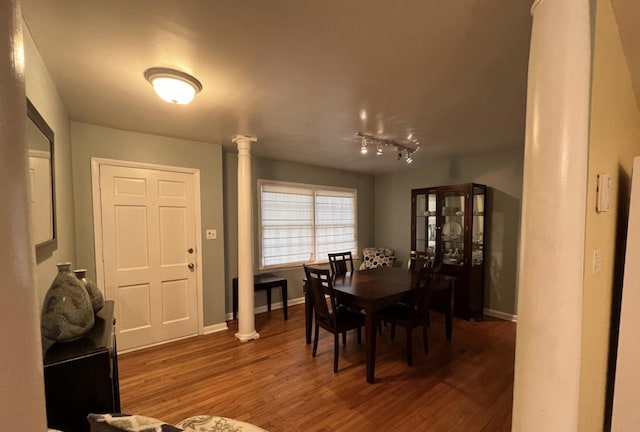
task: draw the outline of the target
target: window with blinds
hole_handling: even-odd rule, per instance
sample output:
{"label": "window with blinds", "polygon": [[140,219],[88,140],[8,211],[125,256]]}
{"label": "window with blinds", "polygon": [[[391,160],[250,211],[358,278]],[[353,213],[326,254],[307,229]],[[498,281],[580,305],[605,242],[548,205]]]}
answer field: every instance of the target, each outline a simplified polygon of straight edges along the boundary
{"label": "window with blinds", "polygon": [[328,261],[327,253],[350,251],[355,255],[357,250],[356,189],[339,189],[320,186],[278,182],[260,180],[258,184],[260,195],[260,252],[261,268]]}

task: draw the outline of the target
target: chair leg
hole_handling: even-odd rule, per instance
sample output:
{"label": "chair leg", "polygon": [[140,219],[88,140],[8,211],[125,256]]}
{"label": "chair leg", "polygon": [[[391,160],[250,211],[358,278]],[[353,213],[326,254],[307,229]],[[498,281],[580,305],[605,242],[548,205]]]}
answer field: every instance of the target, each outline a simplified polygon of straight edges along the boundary
{"label": "chair leg", "polygon": [[412,354],[413,350],[412,345],[412,328],[408,326],[406,330],[406,335],[407,355],[407,362],[409,366],[412,366]]}
{"label": "chair leg", "polygon": [[316,322],[315,328],[315,332],[313,348],[312,356],[315,357],[316,357],[318,342],[319,331],[319,327],[317,323]]}
{"label": "chair leg", "polygon": [[334,373],[338,373],[338,366],[339,350],[339,346],[338,333],[335,333],[334,336]]}
{"label": "chair leg", "polygon": [[346,331],[342,333],[342,339],[343,345],[346,345]]}
{"label": "chair leg", "polygon": [[446,339],[447,341],[451,341],[452,337],[452,320],[453,322],[452,314],[449,310],[445,315],[445,325]]}
{"label": "chair leg", "polygon": [[378,323],[378,333],[382,335],[383,327],[386,327],[387,323],[387,321],[385,320],[379,320]]}
{"label": "chair leg", "polygon": [[390,337],[392,341],[395,339],[395,332],[396,326],[393,322],[391,325],[391,328]]}
{"label": "chair leg", "polygon": [[423,325],[423,342],[424,350],[425,354],[428,354],[428,331],[427,333],[428,324],[424,324],[426,325]]}
{"label": "chair leg", "polygon": [[361,344],[361,327],[358,327],[357,330],[357,340],[358,344]]}

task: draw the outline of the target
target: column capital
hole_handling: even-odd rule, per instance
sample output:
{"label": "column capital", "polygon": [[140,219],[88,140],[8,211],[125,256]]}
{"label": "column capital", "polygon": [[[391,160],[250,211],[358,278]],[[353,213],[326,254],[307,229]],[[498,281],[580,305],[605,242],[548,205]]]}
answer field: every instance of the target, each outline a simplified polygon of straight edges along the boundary
{"label": "column capital", "polygon": [[238,143],[244,143],[257,142],[257,137],[239,134],[232,136],[232,142],[237,144]]}

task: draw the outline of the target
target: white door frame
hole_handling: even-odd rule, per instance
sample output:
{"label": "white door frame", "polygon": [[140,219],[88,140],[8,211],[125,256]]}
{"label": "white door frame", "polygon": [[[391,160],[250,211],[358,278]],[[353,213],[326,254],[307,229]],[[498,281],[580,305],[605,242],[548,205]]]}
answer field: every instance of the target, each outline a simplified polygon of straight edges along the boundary
{"label": "white door frame", "polygon": [[189,174],[194,175],[194,197],[195,223],[196,265],[197,317],[198,335],[204,334],[203,299],[202,254],[200,175],[199,169],[162,165],[138,162],[91,157],[91,168],[93,212],[94,240],[95,248],[96,280],[100,286],[105,287],[105,277],[103,251],[102,224],[102,212],[100,182],[100,167],[106,165],[118,167],[148,169]]}

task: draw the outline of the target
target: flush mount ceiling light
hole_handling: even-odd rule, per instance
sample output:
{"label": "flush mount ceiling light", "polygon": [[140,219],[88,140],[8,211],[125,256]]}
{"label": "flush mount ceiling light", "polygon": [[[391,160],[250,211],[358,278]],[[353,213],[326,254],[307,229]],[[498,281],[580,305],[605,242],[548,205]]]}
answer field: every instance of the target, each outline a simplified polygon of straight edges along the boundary
{"label": "flush mount ceiling light", "polygon": [[188,104],[194,98],[195,94],[202,90],[202,84],[194,77],[186,73],[176,70],[168,68],[158,68],[147,69],[143,76],[151,83],[159,97],[169,103],[178,104]]}
{"label": "flush mount ceiling light", "polygon": [[367,145],[370,143],[376,143],[376,155],[380,157],[383,153],[383,150],[388,147],[392,148],[397,153],[397,160],[401,160],[404,158],[407,164],[411,164],[413,161],[413,155],[420,147],[417,141],[410,143],[401,143],[390,139],[382,138],[367,134],[357,131],[356,135],[361,138],[361,153],[366,154],[367,152]]}

